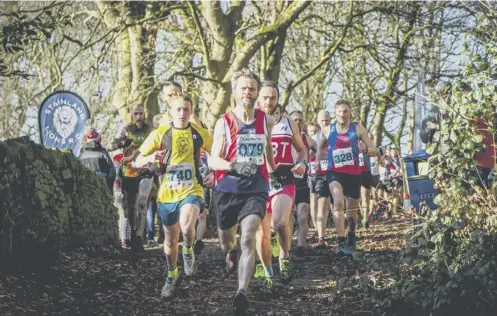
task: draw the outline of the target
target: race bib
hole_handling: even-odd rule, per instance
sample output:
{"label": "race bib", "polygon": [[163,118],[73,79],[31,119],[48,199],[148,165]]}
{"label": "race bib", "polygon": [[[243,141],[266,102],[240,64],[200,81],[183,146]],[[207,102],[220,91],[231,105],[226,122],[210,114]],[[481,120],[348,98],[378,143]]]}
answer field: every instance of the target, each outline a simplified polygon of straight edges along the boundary
{"label": "race bib", "polygon": [[193,164],[189,163],[180,163],[182,164],[168,166],[166,174],[167,178],[167,188],[175,190],[186,188],[194,186],[193,169]]}
{"label": "race bib", "polygon": [[322,171],[326,171],[328,168],[328,160],[326,159],[324,160],[320,160],[320,168]]}
{"label": "race bib", "polygon": [[359,165],[361,167],[365,166],[364,165],[364,157],[363,153],[360,153],[358,157]]}
{"label": "race bib", "polygon": [[254,163],[258,165],[264,165],[264,156],[266,144],[266,135],[244,134],[240,134],[237,138],[237,153],[236,162],[249,162]]}
{"label": "race bib", "polygon": [[317,170],[316,163],[317,162],[309,162],[309,174],[313,175],[314,174],[315,174]]}
{"label": "race bib", "polygon": [[303,179],[304,177],[304,173],[303,175],[299,175],[295,173],[293,173],[295,179]]}
{"label": "race bib", "polygon": [[351,146],[346,148],[336,149],[333,152],[333,159],[334,165],[337,169],[338,168],[349,165],[354,165],[354,159],[352,150]]}

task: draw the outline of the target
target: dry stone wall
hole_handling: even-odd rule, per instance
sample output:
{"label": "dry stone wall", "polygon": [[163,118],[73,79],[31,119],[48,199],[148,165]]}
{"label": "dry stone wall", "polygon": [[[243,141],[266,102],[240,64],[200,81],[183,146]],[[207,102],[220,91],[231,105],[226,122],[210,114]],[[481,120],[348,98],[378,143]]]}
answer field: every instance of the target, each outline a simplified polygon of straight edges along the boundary
{"label": "dry stone wall", "polygon": [[80,246],[101,247],[119,245],[117,211],[113,204],[113,199],[103,177],[97,176],[79,162],[71,153],[47,149],[25,137],[0,142],[0,263],[12,262],[27,263],[33,260],[41,260],[40,256],[48,256],[62,250]]}

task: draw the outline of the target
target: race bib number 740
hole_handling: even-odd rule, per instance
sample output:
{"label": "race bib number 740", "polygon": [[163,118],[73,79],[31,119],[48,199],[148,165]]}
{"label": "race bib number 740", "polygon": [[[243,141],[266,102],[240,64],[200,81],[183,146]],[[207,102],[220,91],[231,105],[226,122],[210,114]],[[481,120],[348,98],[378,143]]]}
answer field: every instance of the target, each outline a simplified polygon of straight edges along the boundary
{"label": "race bib number 740", "polygon": [[193,164],[189,163],[180,163],[182,164],[172,165],[168,166],[166,174],[167,178],[167,188],[175,190],[186,188],[194,186],[193,169]]}
{"label": "race bib number 740", "polygon": [[237,162],[250,162],[254,163],[258,165],[263,165],[266,145],[266,135],[248,134],[240,134],[237,138]]}

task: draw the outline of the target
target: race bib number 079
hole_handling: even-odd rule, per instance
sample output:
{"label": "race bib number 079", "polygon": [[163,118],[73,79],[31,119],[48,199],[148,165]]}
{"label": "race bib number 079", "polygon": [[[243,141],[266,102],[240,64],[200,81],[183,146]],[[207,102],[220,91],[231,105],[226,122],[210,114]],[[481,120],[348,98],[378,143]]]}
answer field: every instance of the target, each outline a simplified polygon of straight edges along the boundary
{"label": "race bib number 079", "polygon": [[264,158],[266,143],[266,135],[244,134],[240,134],[237,138],[237,162],[249,162],[254,163],[258,165],[264,165]]}
{"label": "race bib number 079", "polygon": [[354,161],[352,149],[351,147],[346,147],[348,148],[335,149],[333,152],[333,157],[334,165],[337,169],[338,168],[349,165],[354,165]]}
{"label": "race bib number 079", "polygon": [[183,163],[181,164],[168,166],[166,174],[167,178],[167,188],[175,190],[192,187],[194,186],[193,171],[193,164],[189,163]]}

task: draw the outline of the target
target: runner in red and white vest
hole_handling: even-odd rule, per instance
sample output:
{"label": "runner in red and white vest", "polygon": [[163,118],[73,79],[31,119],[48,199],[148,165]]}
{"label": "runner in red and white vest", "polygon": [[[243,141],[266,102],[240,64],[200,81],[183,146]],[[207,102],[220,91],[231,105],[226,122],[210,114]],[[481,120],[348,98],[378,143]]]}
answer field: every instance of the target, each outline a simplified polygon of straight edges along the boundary
{"label": "runner in red and white vest", "polygon": [[[328,157],[323,157],[320,159],[316,159],[316,155],[313,155],[310,160],[309,177],[308,183],[310,190],[310,206],[311,216],[313,223],[318,235],[318,243],[316,247],[318,249],[323,249],[327,247],[324,239],[328,221],[328,216],[331,204],[330,201],[331,196],[326,178],[326,174],[328,167]],[[320,132],[317,133],[313,139],[318,145],[321,139],[321,133],[324,128],[330,125],[331,121],[330,113],[324,109],[318,112],[317,119],[318,124],[320,127]]]}
{"label": "runner in red and white vest", "polygon": [[[307,151],[301,139],[297,125],[289,119],[281,116],[281,108],[278,104],[279,93],[277,85],[272,82],[264,82],[259,95],[259,106],[267,114],[272,115],[276,121],[271,133],[271,139],[276,170],[270,174],[270,184],[269,199],[267,204],[266,215],[261,225],[261,231],[257,234],[258,253],[265,270],[265,287],[269,290],[273,288],[274,282],[274,273],[271,265],[272,257],[272,251],[270,242],[271,232],[271,227],[277,232],[280,248],[279,262],[281,280],[285,283],[290,282],[292,275],[289,250],[291,246],[293,222],[290,218],[295,196],[295,185],[294,174],[303,175],[306,169],[307,161]],[[298,163],[294,163],[292,155],[292,145],[298,151]]]}
{"label": "runner in red and white vest", "polygon": [[263,112],[254,108],[260,88],[260,81],[257,75],[246,68],[232,75],[232,84],[236,105],[234,109],[220,118],[217,122],[214,129],[214,137],[211,155],[208,162],[211,170],[216,170],[216,183],[212,200],[217,217],[219,237],[222,250],[226,253],[226,269],[230,272],[235,272],[238,255],[236,244],[237,223],[241,232],[240,241],[241,253],[238,272],[238,290],[233,301],[235,314],[244,314],[249,306],[247,292],[254,269],[255,236],[265,215],[269,189],[268,172],[275,170],[271,142],[271,130],[274,125],[274,119]]}
{"label": "runner in red and white vest", "polygon": [[[338,255],[348,254],[351,255],[356,251],[356,240],[355,229],[358,222],[358,205],[360,197],[361,179],[361,168],[359,165],[359,153],[368,154],[370,157],[376,155],[376,149],[374,144],[368,136],[368,131],[361,125],[350,121],[350,103],[345,100],[339,100],[335,105],[335,113],[337,122],[329,127],[324,128],[321,141],[318,146],[317,157],[324,157],[326,144],[328,144],[328,158],[329,164],[327,172],[327,179],[334,203],[334,218],[338,236],[339,246],[337,250]],[[349,230],[346,240],[345,237],[345,232],[343,212],[346,207]]]}
{"label": "runner in red and white vest", "polygon": [[[307,172],[302,176],[294,174],[296,185],[295,205],[297,213],[298,232],[297,239],[297,246],[295,250],[296,257],[304,257],[305,253],[305,248],[307,247],[308,223],[310,205],[310,192],[308,184],[308,174]],[[302,140],[308,154],[309,156],[311,153],[311,147],[314,152],[317,150],[315,141],[303,131],[305,124],[304,114],[300,111],[297,110],[290,113],[290,117],[298,126]],[[292,146],[292,154],[296,163],[298,156],[297,152]]]}

